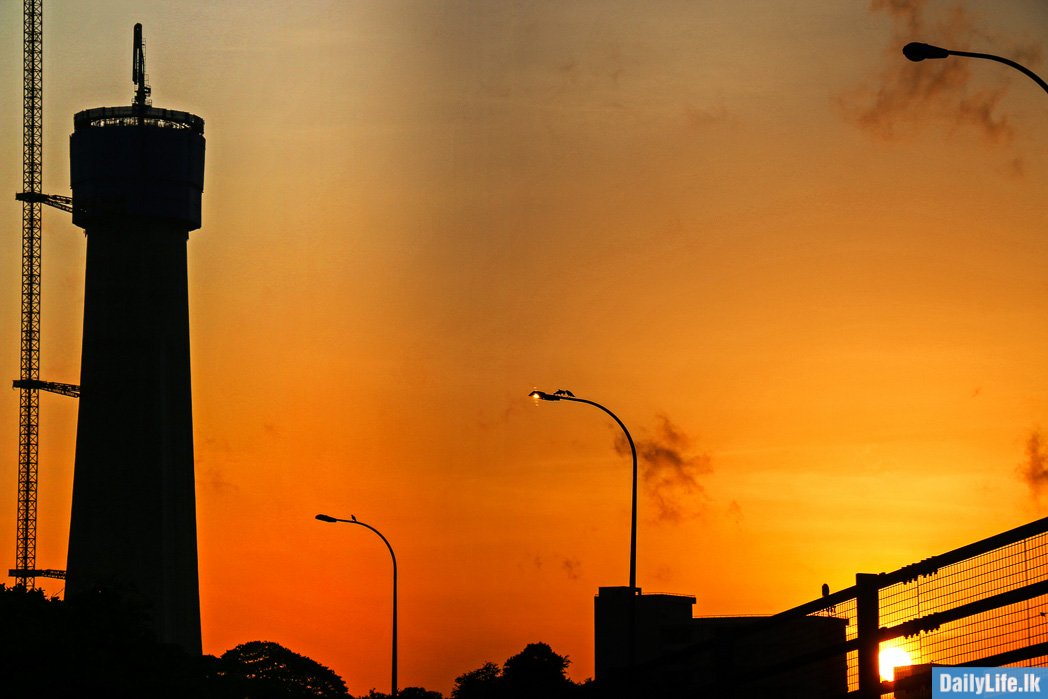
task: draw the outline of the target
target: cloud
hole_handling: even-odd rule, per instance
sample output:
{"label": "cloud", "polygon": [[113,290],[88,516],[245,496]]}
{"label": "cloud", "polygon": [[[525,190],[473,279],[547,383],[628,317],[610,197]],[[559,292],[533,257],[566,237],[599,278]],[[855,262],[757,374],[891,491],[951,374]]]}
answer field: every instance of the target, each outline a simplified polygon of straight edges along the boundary
{"label": "cloud", "polygon": [[730,121],[733,117],[723,105],[719,105],[702,108],[690,105],[686,105],[683,112],[686,125],[691,129],[698,129],[713,125]]}
{"label": "cloud", "polygon": [[741,526],[743,519],[743,512],[741,507],[736,500],[732,500],[728,508],[727,513],[728,518],[736,527]]}
{"label": "cloud", "polygon": [[897,23],[905,25],[911,33],[919,33],[922,29],[922,15],[924,7],[928,4],[926,0],[872,0],[870,8],[874,11],[886,11]]}
{"label": "cloud", "polygon": [[1041,496],[1048,486],[1048,456],[1045,452],[1045,439],[1039,429],[1033,429],[1027,438],[1025,461],[1019,466],[1018,471],[1021,478],[1027,485],[1035,502],[1039,502]]}
{"label": "cloud", "polygon": [[[708,454],[688,455],[691,439],[665,415],[659,414],[653,438],[636,441],[640,473],[646,491],[657,507],[657,520],[674,523],[699,514],[700,501],[708,499],[705,488],[699,481],[699,476],[712,472],[711,460]],[[615,450],[624,455],[630,455],[629,445],[624,436],[616,438]]]}
{"label": "cloud", "polygon": [[[885,67],[872,83],[841,95],[837,100],[844,117],[876,136],[889,141],[915,132],[932,123],[973,129],[992,145],[1007,145],[1014,139],[1015,129],[1008,115],[1000,112],[999,107],[1012,75],[993,80],[995,87],[981,88],[972,85],[973,59],[954,58],[913,63],[902,57],[901,49],[908,42],[919,41],[958,50],[972,50],[972,44],[978,44],[977,51],[990,52],[995,41],[980,27],[978,17],[960,7],[932,10],[927,0],[873,0],[870,11],[886,13],[891,20],[893,29]],[[1002,49],[1009,57],[1021,57],[1034,64],[1040,58],[1035,44],[1024,46],[1013,45]]]}
{"label": "cloud", "polygon": [[1022,158],[1017,156],[1010,161],[1002,165],[998,170],[1004,175],[1016,179],[1022,179],[1025,175],[1025,164]]}
{"label": "cloud", "polygon": [[507,407],[500,411],[489,412],[483,411],[477,411],[476,423],[479,430],[488,431],[494,428],[503,426],[509,423],[511,419],[521,412],[526,404],[537,405],[538,401],[533,400],[529,398],[525,401],[522,396],[513,396],[507,403]]}
{"label": "cloud", "polygon": [[581,52],[562,62],[559,67],[560,81],[559,94],[588,94],[601,91],[612,93],[618,90],[623,76],[627,71],[627,63],[636,63],[637,56],[624,56],[626,52],[619,42],[612,40],[584,46]]}
{"label": "cloud", "polygon": [[[560,567],[570,580],[576,580],[580,578],[581,574],[582,563],[578,558],[563,556],[557,554],[553,554],[553,558],[559,561]],[[543,567],[544,559],[542,555],[535,555],[532,562],[536,571],[541,571]]]}
{"label": "cloud", "polygon": [[202,469],[198,459],[196,482],[199,487],[207,489],[219,495],[226,495],[239,492],[239,486],[227,479],[220,469],[211,466],[203,467]]}
{"label": "cloud", "polygon": [[199,488],[206,489],[221,495],[231,494],[239,491],[239,487],[226,478],[223,467],[232,461],[232,448],[226,439],[209,437],[204,439],[195,447],[195,481]]}

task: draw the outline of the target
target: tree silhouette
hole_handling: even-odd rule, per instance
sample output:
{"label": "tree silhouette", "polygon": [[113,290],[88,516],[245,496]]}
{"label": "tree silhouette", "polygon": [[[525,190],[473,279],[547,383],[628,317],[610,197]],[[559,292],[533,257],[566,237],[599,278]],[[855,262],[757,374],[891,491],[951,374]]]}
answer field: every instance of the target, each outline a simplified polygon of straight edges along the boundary
{"label": "tree silhouette", "polygon": [[[398,699],[444,699],[443,695],[439,692],[418,687],[407,687],[398,689]],[[391,695],[371,689],[369,693],[366,697],[360,697],[360,699],[391,699]]]}
{"label": "tree silhouette", "polygon": [[239,691],[246,692],[242,695],[251,699],[330,697],[349,697],[345,683],[335,672],[311,659],[296,653],[274,642],[254,641],[237,646],[221,655],[223,673],[230,684],[236,684]]}
{"label": "tree silhouette", "polygon": [[[254,641],[236,646],[219,657],[189,655],[175,645],[160,643],[151,629],[151,610],[136,595],[121,589],[99,589],[67,602],[55,596],[47,597],[42,590],[0,586],[0,667],[4,668],[1,696],[103,696],[109,699],[184,699],[306,699],[335,697],[351,699],[344,681],[329,668],[273,642]],[[491,662],[458,677],[450,699],[551,699],[582,698],[585,685],[577,685],[567,678],[568,657],[558,655],[545,643],[531,643],[501,666]],[[441,693],[409,686],[398,691],[399,699],[443,699]],[[388,699],[388,695],[372,690],[365,699]]]}
{"label": "tree silhouette", "polygon": [[546,643],[531,643],[520,653],[508,659],[500,670],[497,664],[489,662],[480,668],[459,676],[451,694],[451,699],[520,699],[538,697],[545,699],[557,699],[575,695],[579,687],[566,676],[566,669],[570,662],[567,657],[558,655]]}
{"label": "tree silhouette", "polygon": [[502,673],[502,680],[505,689],[504,697],[544,697],[549,698],[566,696],[576,687],[566,675],[566,669],[570,662],[567,657],[554,653],[550,646],[544,643],[533,643],[526,646],[522,652],[510,658],[505,662]]}
{"label": "tree silhouette", "polygon": [[3,695],[70,696],[103,696],[116,699],[127,697],[209,697],[204,659],[187,654],[177,647],[158,642],[150,628],[148,608],[135,596],[116,588],[97,589],[68,602],[55,596],[48,598],[42,590],[0,585],[0,654],[5,668],[3,683]]}
{"label": "tree silhouette", "polygon": [[501,696],[501,669],[496,663],[488,662],[482,667],[459,676],[451,693],[451,699],[496,699]]}
{"label": "tree silhouette", "polygon": [[[185,699],[290,699],[324,697],[349,697],[344,681],[331,670],[276,643],[256,641],[237,646],[220,657],[190,655],[174,645],[159,642],[152,630],[151,611],[139,596],[121,588],[100,588],[67,601],[45,595],[41,589],[27,589],[23,586],[7,587],[0,583],[0,665],[3,669],[0,696],[102,696],[108,699]],[[420,699],[438,699],[421,694]]]}

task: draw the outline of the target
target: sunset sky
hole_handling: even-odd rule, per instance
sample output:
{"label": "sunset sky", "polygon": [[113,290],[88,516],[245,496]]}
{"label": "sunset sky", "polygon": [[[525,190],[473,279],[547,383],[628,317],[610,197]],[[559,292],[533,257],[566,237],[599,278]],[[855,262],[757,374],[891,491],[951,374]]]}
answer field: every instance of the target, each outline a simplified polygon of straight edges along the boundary
{"label": "sunset sky", "polygon": [[[570,658],[575,681],[593,675],[593,596],[600,586],[628,584],[630,464],[615,423],[590,405],[532,402],[529,391],[565,389],[609,407],[626,423],[642,451],[637,583],[647,592],[692,593],[697,615],[774,613],[854,583],[854,573],[891,570],[1047,515],[1048,389],[1048,95],[1022,74],[998,63],[960,58],[912,64],[900,52],[912,40],[1007,56],[1048,76],[1048,5],[1041,0],[800,0],[533,0],[250,0],[157,2],[48,0],[45,9],[45,192],[69,195],[68,134],[79,109],[130,104],[132,24],[143,22],[153,104],[203,116],[207,143],[203,226],[188,239],[203,651],[216,654],[251,639],[275,641],[338,671],[354,694],[389,690],[390,560],[380,539],[361,527],[318,523],[313,515],[355,516],[382,531],[397,552],[400,578],[400,684],[449,692],[456,676],[542,640]],[[18,377],[21,205],[22,2],[3,2],[0,30],[0,379]],[[42,379],[79,381],[85,241],[67,214],[49,208],[44,214]],[[46,393],[42,396],[37,566],[65,568],[77,402]],[[9,388],[0,404],[0,559],[14,566],[19,397]],[[38,579],[48,592],[61,592],[61,581]]]}

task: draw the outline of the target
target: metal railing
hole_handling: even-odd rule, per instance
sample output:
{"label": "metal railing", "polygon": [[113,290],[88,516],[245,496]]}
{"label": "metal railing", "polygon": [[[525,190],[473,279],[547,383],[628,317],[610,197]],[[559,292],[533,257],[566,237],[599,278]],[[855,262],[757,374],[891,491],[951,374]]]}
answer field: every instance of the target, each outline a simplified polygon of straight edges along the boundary
{"label": "metal railing", "polygon": [[165,109],[149,106],[141,107],[133,105],[116,107],[101,107],[84,110],[74,115],[74,130],[78,131],[83,129],[110,126],[128,126],[145,125],[179,129],[189,129],[197,133],[203,134],[204,122],[201,117],[182,111]]}

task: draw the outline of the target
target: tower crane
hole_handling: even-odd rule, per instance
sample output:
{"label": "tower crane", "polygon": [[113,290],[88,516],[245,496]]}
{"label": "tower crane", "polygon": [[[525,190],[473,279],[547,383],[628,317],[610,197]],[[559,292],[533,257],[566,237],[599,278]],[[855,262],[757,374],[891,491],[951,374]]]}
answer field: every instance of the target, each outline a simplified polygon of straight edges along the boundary
{"label": "tower crane", "polygon": [[72,212],[72,198],[42,194],[43,104],[43,0],[24,0],[23,163],[23,189],[15,198],[23,203],[22,254],[20,378],[12,383],[20,395],[19,468],[15,567],[8,572],[20,586],[35,587],[35,577],[65,578],[64,570],[36,569],[36,536],[39,406],[39,391],[48,391],[78,398],[80,386],[44,381],[39,378],[41,262],[41,206],[45,204]]}

